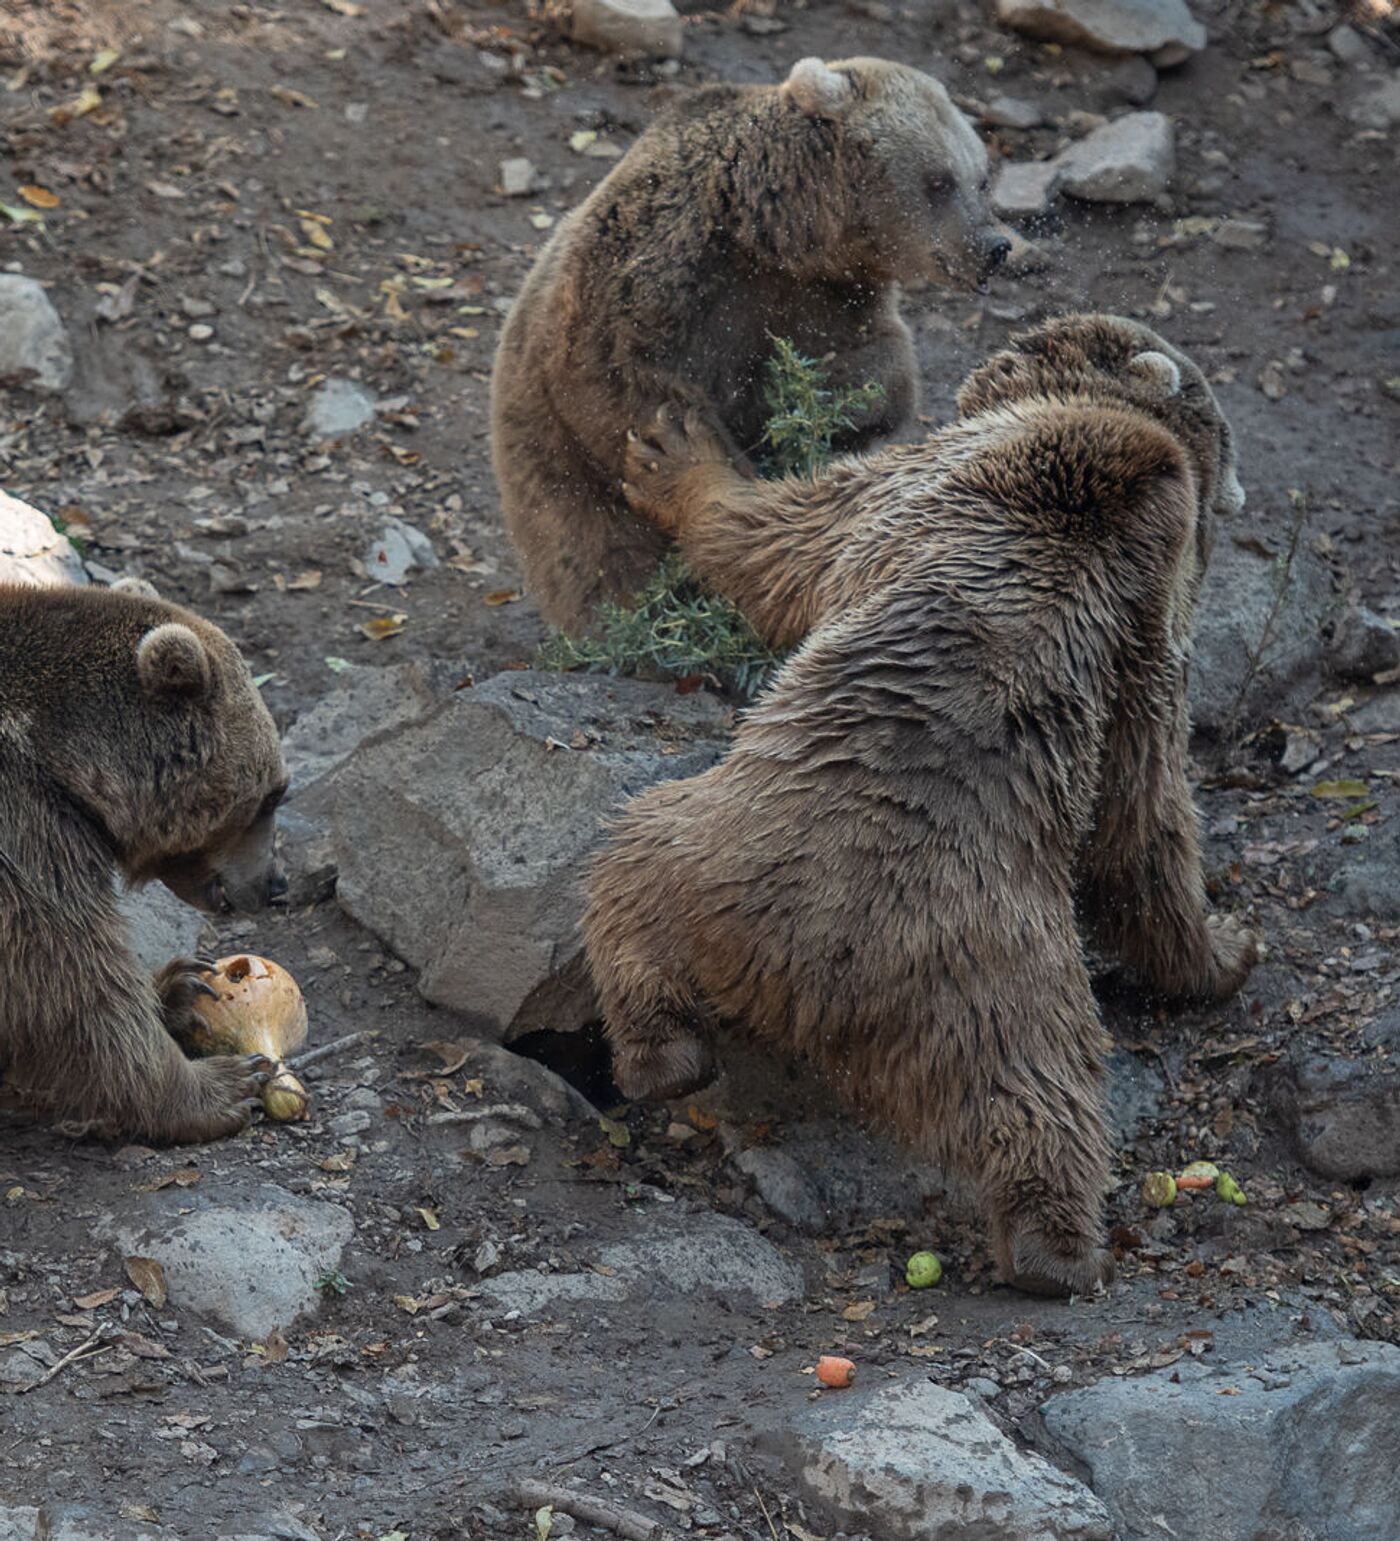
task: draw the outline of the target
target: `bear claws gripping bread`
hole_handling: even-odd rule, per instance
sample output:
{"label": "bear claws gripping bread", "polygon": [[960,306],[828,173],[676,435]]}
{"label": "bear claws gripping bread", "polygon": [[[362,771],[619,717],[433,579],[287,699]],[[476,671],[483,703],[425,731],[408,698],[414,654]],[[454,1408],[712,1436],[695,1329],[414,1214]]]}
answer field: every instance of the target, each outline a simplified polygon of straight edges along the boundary
{"label": "bear claws gripping bread", "polygon": [[672,1097],[709,1076],[712,1023],[723,1019],[817,1062],[858,1109],[972,1180],[1005,1278],[1035,1292],[1088,1291],[1112,1273],[1100,1215],[1110,1169],[1101,1087],[1105,1046],[1075,921],[1162,997],[1220,999],[1240,987],[1259,955],[1255,936],[1233,919],[1209,915],[1185,763],[1191,622],[1217,511],[1240,505],[1229,430],[1199,370],[1145,327],[1108,316],[1067,317],[1024,334],[970,377],[959,396],[960,420],[923,443],[838,462],[814,480],[749,481],[699,414],[667,414],[640,429],[628,456],[629,495],[676,539],[689,564],[775,642],[805,640],[739,727],[728,758],[700,776],[655,787],[628,805],[590,874],[585,936],[622,1090],[632,1097]]}
{"label": "bear claws gripping bread", "polygon": [[273,857],[275,809],[287,782],[276,727],[240,654],[220,629],[159,598],[145,584],[125,591],[0,587],[0,1080],[23,1101],[66,1122],[99,1132],[167,1142],[206,1142],[245,1126],[270,1066],[259,1054],[186,1060],[176,1040],[187,1037],[209,965],[199,959],[175,958],[150,978],[131,955],[114,898],[113,871],[135,884],[159,878],[185,901],[205,910],[258,907],[286,891]]}
{"label": "bear claws gripping bread", "polygon": [[628,429],[668,403],[695,408],[738,462],[758,445],[765,425],[764,369],[777,335],[825,363],[833,386],[879,383],[884,396],[838,447],[856,450],[904,425],[914,411],[917,375],[911,337],[898,313],[898,283],[919,280],[970,288],[985,278],[1011,248],[986,201],[986,150],[938,81],[904,65],[864,58],[828,64],[801,60],[781,86],[708,86],[689,94],[658,117],[592,194],[560,223],[529,274],[502,332],[492,384],[492,453],[506,524],[523,566],[526,585],[548,621],[571,632],[585,627],[602,600],[627,601],[651,574],[668,546],[662,530],[630,510],[618,492]]}

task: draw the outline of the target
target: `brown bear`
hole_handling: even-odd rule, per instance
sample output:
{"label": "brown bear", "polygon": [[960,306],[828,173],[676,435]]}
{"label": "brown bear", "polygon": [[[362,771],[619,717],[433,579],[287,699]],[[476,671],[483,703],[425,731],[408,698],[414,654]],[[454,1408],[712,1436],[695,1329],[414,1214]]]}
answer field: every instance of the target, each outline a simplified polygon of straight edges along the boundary
{"label": "brown bear", "polygon": [[1081,315],[1030,330],[971,376],[959,396],[960,420],[923,443],[838,462],[814,480],[746,480],[701,415],[664,414],[633,441],[627,471],[630,497],[675,538],[688,563],[776,642],[807,637],[739,727],[728,758],[703,775],[653,788],[628,806],[590,874],[584,932],[623,1092],[665,1099],[703,1082],[712,1066],[711,1028],[720,1019],[816,1061],[857,1109],[974,1181],[1003,1277],[1034,1292],[1085,1292],[1112,1274],[1100,1227],[1110,1162],[1100,1089],[1105,1047],[1075,917],[1162,997],[1219,999],[1238,989],[1257,959],[1256,937],[1234,920],[1208,914],[1186,764],[1187,676],[1192,618],[1216,511],[1240,503],[1229,430],[1199,370],[1147,328],[1114,317]]}
{"label": "brown bear", "polygon": [[0,586],[0,1079],[19,1100],[82,1130],[166,1142],[206,1142],[246,1126],[268,1066],[259,1056],[187,1060],[178,1045],[209,966],[203,959],[176,958],[150,978],[131,955],[116,903],[114,870],[135,886],[158,878],[188,903],[210,912],[261,906],[286,890],[273,856],[275,809],[288,783],[275,725],[236,647],[217,627],[159,598],[145,585],[123,592]]}
{"label": "brown bear", "polygon": [[669,543],[658,526],[629,508],[618,492],[628,429],[668,402],[699,411],[738,464],[759,445],[766,424],[765,366],[778,336],[826,363],[833,386],[878,383],[884,394],[836,447],[855,450],[907,423],[916,403],[916,360],[898,305],[898,284],[923,278],[945,286],[979,285],[1011,248],[987,206],[987,151],[939,83],[914,68],[868,57],[828,64],[801,60],[781,86],[709,85],[662,112],[591,195],[560,223],[526,280],[501,335],[492,385],[492,454],[507,527],[522,562],[526,586],[551,624],[578,632],[605,600],[626,602],[654,571]]}

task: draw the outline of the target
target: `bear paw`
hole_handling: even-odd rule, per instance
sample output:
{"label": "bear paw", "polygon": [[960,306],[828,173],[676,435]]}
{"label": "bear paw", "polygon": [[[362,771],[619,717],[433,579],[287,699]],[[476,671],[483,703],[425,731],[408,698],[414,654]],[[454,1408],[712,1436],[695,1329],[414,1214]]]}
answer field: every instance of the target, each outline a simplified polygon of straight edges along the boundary
{"label": "bear paw", "polygon": [[693,495],[692,475],[718,468],[732,475],[731,461],[721,437],[696,409],[683,410],[663,405],[649,426],[628,432],[623,491],[630,505],[668,533],[677,534],[685,522],[687,496]]}
{"label": "bear paw", "polygon": [[1210,996],[1216,1000],[1224,1000],[1239,990],[1264,954],[1262,942],[1258,934],[1234,916],[1215,914],[1207,919],[1207,931],[1214,962],[1214,975]]}
{"label": "bear paw", "polygon": [[1115,1273],[1115,1262],[1111,1252],[1093,1243],[1037,1230],[1026,1230],[1016,1237],[1009,1249],[1009,1255],[1000,1258],[1001,1270],[1007,1283],[1023,1292],[1039,1296],[1062,1297],[1073,1295],[1091,1295],[1112,1281]]}
{"label": "bear paw", "polygon": [[187,1044],[196,1020],[194,1004],[202,994],[217,999],[217,993],[206,981],[204,976],[215,973],[217,968],[212,960],[196,957],[180,957],[170,961],[154,974],[153,984],[160,1001],[163,1022],[167,1031],[183,1047]]}
{"label": "bear paw", "polygon": [[260,1093],[277,1067],[263,1055],[255,1054],[244,1056],[218,1056],[186,1062],[190,1078],[182,1079],[179,1102],[163,1111],[152,1132],[158,1138],[174,1144],[204,1143],[234,1135],[246,1127],[261,1104]]}
{"label": "bear paw", "polygon": [[613,1079],[627,1100],[642,1102],[662,1102],[686,1095],[706,1085],[715,1075],[713,1051],[705,1040],[689,1032],[680,1032],[666,1038],[614,1046]]}

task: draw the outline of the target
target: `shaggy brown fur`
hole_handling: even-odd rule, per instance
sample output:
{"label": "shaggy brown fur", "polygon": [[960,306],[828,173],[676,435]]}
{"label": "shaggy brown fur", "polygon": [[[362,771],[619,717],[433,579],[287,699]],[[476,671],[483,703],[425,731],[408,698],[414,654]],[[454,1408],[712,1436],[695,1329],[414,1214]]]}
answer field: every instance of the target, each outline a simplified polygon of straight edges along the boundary
{"label": "shaggy brown fur", "polygon": [[211,910],[261,905],[286,890],[273,859],[274,809],[287,783],[275,726],[236,648],[218,628],[142,589],[127,592],[0,587],[0,1078],[26,1102],[94,1132],[173,1142],[207,1141],[245,1126],[268,1065],[259,1056],[186,1060],[178,1045],[209,964],[178,957],[150,979],[131,956],[115,901],[113,869],[134,885],[158,878],[189,903]]}
{"label": "shaggy brown fur", "polygon": [[779,86],[713,86],[700,89],[658,117],[584,203],[561,222],[527,279],[502,334],[493,377],[492,450],[506,524],[522,560],[527,587],[549,621],[570,631],[581,629],[603,599],[625,601],[648,579],[668,545],[664,533],[618,495],[628,429],[668,403],[698,410],[738,464],[759,443],[766,420],[762,370],[777,335],[827,363],[833,384],[880,383],[885,397],[839,448],[857,449],[909,420],[916,401],[916,365],[910,336],[898,313],[898,283],[920,279],[968,287],[985,276],[1010,249],[986,202],[987,153],[937,81],[909,67],[870,58],[825,64],[808,58]]}
{"label": "shaggy brown fur", "polygon": [[1235,921],[1208,915],[1186,767],[1189,629],[1216,508],[1239,501],[1228,429],[1199,371],[1146,328],[1111,317],[1072,317],[1028,333],[971,378],[960,398],[966,416],[925,443],[839,463],[815,481],[752,482],[736,474],[701,420],[665,417],[634,442],[628,474],[632,497],[675,535],[688,561],[775,641],[810,635],[740,727],[728,759],[705,775],[656,787],[631,803],[591,875],[585,932],[623,1091],[662,1098],[699,1084],[710,1072],[712,1021],[726,1019],[820,1063],[857,1109],[975,1180],[1003,1276],[1033,1291],[1087,1291],[1112,1272],[1100,1233],[1109,1154],[1100,1098],[1104,1037],[1085,970],[1075,912],[1162,996],[1220,998],[1239,988],[1257,958],[1256,938]]}

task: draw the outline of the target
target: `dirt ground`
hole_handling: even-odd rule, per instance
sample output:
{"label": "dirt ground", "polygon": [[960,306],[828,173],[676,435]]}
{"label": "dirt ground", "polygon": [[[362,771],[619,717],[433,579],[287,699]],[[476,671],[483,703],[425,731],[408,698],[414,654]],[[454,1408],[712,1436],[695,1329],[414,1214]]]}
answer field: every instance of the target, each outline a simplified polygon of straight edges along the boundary
{"label": "dirt ground", "polygon": [[[509,1484],[527,1474],[609,1495],[674,1529],[749,1538],[833,1532],[747,1442],[751,1426],[809,1397],[815,1355],[847,1351],[870,1376],[912,1366],[953,1387],[979,1375],[1001,1384],[995,1415],[1015,1430],[1051,1389],[1207,1352],[1239,1358],[1305,1335],[1400,1338],[1400,1190],[1394,1180],[1337,1186],[1297,1164],[1263,1105],[1269,1066],[1314,1044],[1358,1058],[1399,1033],[1395,921],[1345,908],[1328,886],[1345,859],[1344,825],[1257,744],[1202,747],[1200,798],[1217,903],[1255,915],[1272,951],[1245,995],[1218,1011],[1166,1017],[1106,989],[1105,1009],[1118,1040],[1160,1087],[1160,1105],[1123,1149],[1112,1210],[1121,1279],[1102,1300],[1031,1302],[997,1286],[975,1225],[934,1208],[804,1239],[764,1209],[704,1126],[682,1138],[665,1112],[631,1112],[625,1148],[585,1117],[535,1131],[520,1166],[476,1160],[428,1115],[467,1096],[462,1070],[423,1080],[420,1044],[461,1035],[414,993],[412,976],[333,905],[217,926],[218,951],[251,947],[287,962],[306,986],[315,1042],[374,1028],[374,1046],[322,1069],[314,1119],[193,1152],[114,1151],[15,1123],[0,1126],[0,1346],[41,1335],[61,1357],[112,1325],[137,1336],[4,1403],[0,1501],[79,1504],[180,1535],[521,1537],[534,1531]],[[1122,111],[1114,67],[1002,33],[973,4],[831,1],[687,13],[680,71],[630,66],[556,42],[518,3],[474,7],[445,0],[291,0],[275,5],[166,0],[12,1],[0,11],[0,204],[31,184],[58,196],[42,223],[0,224],[0,263],[45,280],[79,351],[78,382],[64,403],[16,390],[0,397],[0,483],[63,520],[96,562],[140,574],[222,624],[243,647],[283,725],[334,687],[338,664],[446,658],[479,678],[529,659],[543,634],[503,539],[488,461],[487,390],[496,330],[550,219],[574,204],[611,164],[569,147],[577,129],[624,149],[674,88],[713,78],[773,80],[801,55],[885,54],[932,69],[971,110],[995,93],[1034,98],[1055,128],[987,131],[996,151],[1021,159],[1062,139],[1075,111]],[[959,379],[1022,322],[1072,307],[1148,317],[1207,367],[1237,433],[1251,529],[1275,543],[1299,489],[1348,582],[1381,614],[1400,613],[1400,406],[1385,384],[1400,372],[1395,135],[1360,132],[1341,116],[1347,78],[1321,43],[1338,12],[1310,4],[1198,6],[1211,46],[1161,82],[1152,104],[1177,123],[1179,170],[1169,208],[1069,208],[1044,236],[1047,267],[978,295],[911,295],[930,422],[947,415]],[[234,1344],[128,1290],[119,1252],[93,1228],[153,1182],[193,1166],[202,1193],[267,1183],[348,1206],[358,1227],[342,1266],[350,1288],[271,1348]],[[473,1258],[490,1239],[508,1268],[588,1266],[603,1245],[669,1206],[744,1218],[805,1270],[805,1302],[771,1309],[720,1294],[508,1317],[484,1303]],[[1394,843],[1400,731],[1353,732],[1336,716],[1314,721],[1334,774],[1368,782],[1370,841]],[[1142,1173],[1199,1156],[1227,1162],[1253,1200],[1244,1211],[1198,1203],[1149,1223],[1136,1196]],[[302,429],[312,391],[327,376],[353,376],[382,399],[376,423],[333,443]],[[430,534],[444,565],[387,591],[363,565],[387,513]],[[1227,215],[1263,226],[1258,244],[1231,250],[1176,223],[1192,215]],[[945,1284],[918,1296],[899,1283],[904,1256],[925,1245],[944,1257]],[[509,200],[496,191],[500,160],[522,154],[542,176],[539,192]],[[347,1170],[337,1117],[378,1107]],[[66,121],[60,107],[94,84],[101,104]],[[364,622],[403,614],[397,634],[371,641]]]}

